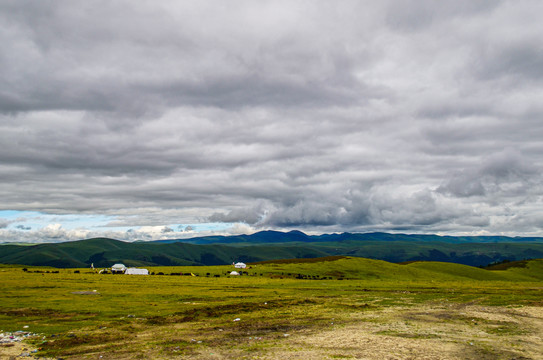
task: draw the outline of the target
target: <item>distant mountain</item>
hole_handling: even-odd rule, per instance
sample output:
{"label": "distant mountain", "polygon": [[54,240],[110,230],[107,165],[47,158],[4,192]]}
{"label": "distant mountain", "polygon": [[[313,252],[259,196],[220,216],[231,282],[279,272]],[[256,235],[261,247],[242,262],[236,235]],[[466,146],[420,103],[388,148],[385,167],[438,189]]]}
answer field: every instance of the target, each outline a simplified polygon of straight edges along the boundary
{"label": "distant mountain", "polygon": [[296,242],[333,242],[356,241],[405,241],[428,242],[438,242],[458,244],[463,243],[519,243],[523,242],[536,243],[543,243],[543,237],[518,237],[496,236],[447,236],[420,234],[395,234],[378,232],[366,233],[348,233],[313,235],[307,235],[300,231],[295,230],[288,232],[282,232],[267,230],[248,235],[220,236],[212,236],[198,237],[186,239],[160,240],[154,242],[165,243],[181,242],[193,244],[234,244],[238,245],[247,244],[275,243]]}
{"label": "distant mountain", "polygon": [[212,236],[198,237],[186,239],[160,240],[153,242],[160,243],[169,243],[180,242],[194,244],[235,244],[239,245],[248,244],[252,245],[256,244],[271,243],[300,242],[315,242],[319,241],[317,237],[307,235],[299,231],[281,232],[268,230],[259,232],[249,235],[217,236]]}
{"label": "distant mountain", "polygon": [[299,231],[284,232],[270,231],[263,231],[250,235],[224,236],[216,236],[148,242],[135,242],[131,243],[105,238],[97,238],[70,242],[20,246],[21,245],[0,245],[0,263],[62,267],[89,267],[91,263],[96,267],[108,267],[118,262],[133,266],[215,265],[228,264],[234,261],[253,262],[277,259],[302,258],[311,258],[338,255],[352,256],[383,260],[391,262],[432,261],[450,262],[474,266],[484,266],[506,260],[510,261],[543,258],[543,238],[518,238],[495,236],[459,237],[431,235],[416,235],[377,233],[360,234],[356,233],[326,234],[315,236],[307,235]]}

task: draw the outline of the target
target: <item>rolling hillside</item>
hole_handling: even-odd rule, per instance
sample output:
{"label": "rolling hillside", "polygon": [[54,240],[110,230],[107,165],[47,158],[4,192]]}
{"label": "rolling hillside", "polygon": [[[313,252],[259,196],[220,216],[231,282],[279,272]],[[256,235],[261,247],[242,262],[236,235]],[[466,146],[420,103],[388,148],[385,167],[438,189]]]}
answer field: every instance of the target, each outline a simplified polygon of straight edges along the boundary
{"label": "rolling hillside", "polygon": [[500,270],[484,269],[459,264],[436,262],[414,262],[406,264],[395,264],[380,260],[346,257],[325,257],[327,258],[307,259],[274,260],[257,263],[259,272],[282,274],[301,274],[310,276],[342,278],[347,279],[410,281],[463,281],[467,280],[490,281],[543,281],[543,259],[528,260],[517,263],[513,262]]}
{"label": "rolling hillside", "polygon": [[107,267],[116,262],[122,262],[129,266],[173,266],[230,264],[234,261],[254,262],[274,259],[311,258],[337,255],[350,256],[381,260],[397,263],[415,261],[434,261],[455,263],[473,266],[484,266],[506,260],[510,261],[543,258],[543,238],[475,237],[443,237],[435,235],[412,235],[379,233],[361,234],[328,234],[316,236],[310,236],[298,231],[285,233],[273,231],[263,231],[256,234],[225,237],[218,236],[189,239],[131,243],[105,238],[98,238],[71,242],[44,244],[30,246],[10,245],[0,245],[0,263],[63,267],[87,267],[93,264],[97,267]]}
{"label": "rolling hillside", "polygon": [[228,264],[234,261],[252,262],[270,259],[289,258],[309,258],[327,256],[327,253],[314,249],[295,246],[255,246],[242,248],[223,245],[195,245],[176,242],[168,244],[139,242],[134,244],[105,238],[92,239],[70,242],[29,246],[23,246],[5,245],[0,247],[0,263],[63,267],[89,267],[92,263],[96,267],[108,267],[117,262],[121,262],[129,266],[160,266],[215,265]]}

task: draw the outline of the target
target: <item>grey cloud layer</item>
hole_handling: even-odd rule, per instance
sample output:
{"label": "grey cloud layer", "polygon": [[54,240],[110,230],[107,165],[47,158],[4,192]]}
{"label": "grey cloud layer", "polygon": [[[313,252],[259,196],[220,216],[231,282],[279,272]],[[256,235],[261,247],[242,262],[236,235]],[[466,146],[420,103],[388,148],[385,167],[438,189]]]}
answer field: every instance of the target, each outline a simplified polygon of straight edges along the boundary
{"label": "grey cloud layer", "polygon": [[184,223],[202,220],[248,223],[255,228],[300,228],[325,231],[360,230],[403,230],[408,231],[541,233],[543,127],[542,80],[543,27],[538,18],[543,6],[534,1],[388,2],[252,2],[181,4],[174,2],[26,2],[0,3],[0,78],[0,172],[2,208],[57,213],[102,213],[119,217],[118,223],[129,226]]}

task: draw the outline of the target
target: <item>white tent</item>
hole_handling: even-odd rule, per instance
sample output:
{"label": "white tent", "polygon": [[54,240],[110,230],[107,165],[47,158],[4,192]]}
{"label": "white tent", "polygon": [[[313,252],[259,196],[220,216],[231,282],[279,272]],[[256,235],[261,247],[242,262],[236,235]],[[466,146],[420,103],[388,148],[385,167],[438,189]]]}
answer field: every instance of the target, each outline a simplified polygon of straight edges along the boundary
{"label": "white tent", "polygon": [[239,276],[239,273],[235,271],[233,271],[228,275],[234,275]]}
{"label": "white tent", "polygon": [[241,262],[239,262],[235,264],[235,268],[241,268],[245,269],[246,268],[246,264]]}
{"label": "white tent", "polygon": [[114,264],[111,269],[111,272],[114,273],[124,273],[126,270],[126,266],[124,264],[118,263],[119,264]]}
{"label": "white tent", "polygon": [[126,276],[127,275],[149,275],[149,273],[147,269],[129,268],[125,271]]}

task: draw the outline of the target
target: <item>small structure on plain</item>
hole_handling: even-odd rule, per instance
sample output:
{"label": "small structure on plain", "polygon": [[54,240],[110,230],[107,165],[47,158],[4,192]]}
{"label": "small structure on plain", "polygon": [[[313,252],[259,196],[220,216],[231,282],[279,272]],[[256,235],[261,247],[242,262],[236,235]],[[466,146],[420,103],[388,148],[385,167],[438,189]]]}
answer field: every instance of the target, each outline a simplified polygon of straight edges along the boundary
{"label": "small structure on plain", "polygon": [[114,264],[111,268],[112,275],[113,274],[124,274],[126,270],[127,269],[125,265],[121,263],[117,263],[119,264]]}
{"label": "small structure on plain", "polygon": [[124,273],[126,275],[149,275],[149,273],[147,269],[129,268],[128,267]]}

